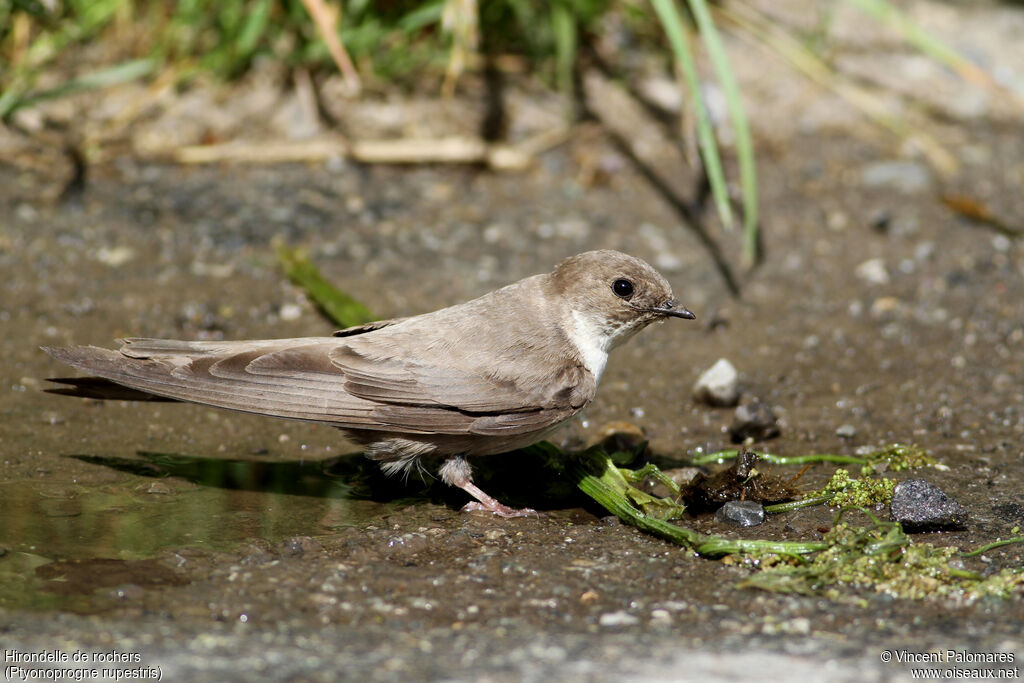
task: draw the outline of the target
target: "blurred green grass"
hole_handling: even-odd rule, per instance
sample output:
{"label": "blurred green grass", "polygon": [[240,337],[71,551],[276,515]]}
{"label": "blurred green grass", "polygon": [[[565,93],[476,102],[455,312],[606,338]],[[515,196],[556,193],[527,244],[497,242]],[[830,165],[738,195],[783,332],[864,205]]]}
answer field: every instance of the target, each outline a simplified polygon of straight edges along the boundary
{"label": "blurred green grass", "polygon": [[[0,0],[0,119],[6,120],[17,108],[80,90],[85,86],[99,87],[149,74],[160,65],[173,66],[178,82],[202,72],[230,80],[243,75],[259,58],[313,71],[333,67],[329,49],[310,14],[314,8],[332,19],[338,37],[364,81],[385,88],[430,84],[432,74],[444,79],[443,92],[450,95],[463,69],[476,68],[493,56],[514,57],[522,68],[564,93],[570,116],[575,112],[580,54],[601,32],[617,32],[623,49],[653,50],[687,66],[690,77],[682,84],[701,124],[701,152],[722,222],[730,228],[732,217],[718,146],[693,68],[692,40],[684,38],[695,31],[684,17],[695,16],[717,78],[723,83],[738,144],[745,227],[745,261],[753,263],[757,224],[757,196],[752,144],[740,97],[704,0],[686,0],[686,15],[664,0],[653,7],[645,0],[429,0],[423,3],[404,0],[343,0],[338,4],[317,0],[180,0],[172,4],[147,0]],[[75,71],[57,86],[37,87],[41,74],[66,68],[71,48],[88,46],[93,60],[101,61],[98,72],[83,77]]]}
{"label": "blurred green grass", "polygon": [[[732,227],[734,207],[742,207],[742,259],[748,267],[758,259],[758,188],[753,142],[740,91],[715,22],[725,19],[731,29],[754,34],[820,86],[836,90],[877,124],[903,139],[928,140],[927,136],[849,84],[815,54],[828,48],[809,38],[796,36],[744,3],[722,4],[700,0],[445,0],[187,0],[0,0],[0,121],[7,122],[16,110],[42,101],[156,74],[182,85],[198,75],[213,75],[228,82],[244,75],[261,59],[318,74],[341,68],[349,84],[381,92],[430,89],[451,95],[462,72],[482,70],[501,58],[503,67],[521,71],[565,95],[567,116],[577,116],[581,63],[600,44],[610,46],[617,76],[624,76],[639,55],[664,61],[667,71],[674,67],[685,102],[683,118],[695,122],[700,158],[722,226]],[[968,80],[997,92],[993,78],[921,29],[887,0],[844,0],[880,24],[898,32],[909,45]],[[705,57],[724,97],[733,141],[739,185],[731,194],[714,123],[706,104],[696,66],[700,56]],[[931,144],[925,157],[947,176],[955,166],[937,144]],[[310,13],[320,14],[319,26]]]}

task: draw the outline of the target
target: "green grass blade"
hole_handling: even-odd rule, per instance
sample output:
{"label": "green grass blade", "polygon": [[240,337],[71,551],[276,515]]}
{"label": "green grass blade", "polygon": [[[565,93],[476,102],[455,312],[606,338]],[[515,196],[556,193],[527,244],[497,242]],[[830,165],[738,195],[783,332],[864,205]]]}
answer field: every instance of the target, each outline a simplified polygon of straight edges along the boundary
{"label": "green grass blade", "polygon": [[753,265],[757,257],[758,231],[758,191],[753,144],[747,117],[741,100],[740,91],[706,0],[687,0],[694,17],[719,81],[724,91],[734,130],[739,167],[744,214],[743,218],[744,230],[743,259],[748,266]]}
{"label": "green grass blade", "polygon": [[551,12],[551,19],[554,38],[558,88],[564,96],[571,99],[573,84],[573,72],[578,50],[578,36],[575,21],[569,7],[564,2],[557,2],[552,5]]}
{"label": "green grass blade", "polygon": [[733,228],[733,218],[728,195],[728,190],[718,146],[715,138],[709,114],[701,92],[697,70],[689,39],[674,0],[651,0],[682,72],[695,110],[697,135],[703,161],[708,178],[716,208],[724,226],[728,229]]}
{"label": "green grass blade", "polygon": [[[623,521],[647,532],[677,544],[692,548],[695,552],[708,557],[718,557],[731,554],[754,553],[777,553],[789,556],[812,553],[827,549],[829,544],[821,542],[798,542],[727,538],[704,534],[673,524],[643,511],[637,501],[652,497],[630,485],[629,479],[620,468],[616,467],[608,454],[599,449],[592,449],[579,455],[568,465],[567,474],[581,490]],[[665,501],[666,506],[681,507],[675,502]]]}
{"label": "green grass blade", "polygon": [[271,5],[270,0],[258,0],[251,8],[238,36],[237,43],[238,58],[249,58],[256,49],[268,25]]}
{"label": "green grass blade", "polygon": [[376,319],[367,307],[349,295],[338,290],[325,279],[304,251],[281,245],[277,247],[277,256],[289,280],[294,284],[303,289],[327,318],[342,328],[359,325]]}
{"label": "green grass blade", "polygon": [[28,93],[21,97],[15,96],[8,98],[6,93],[0,100],[0,120],[18,109],[43,101],[57,98],[79,92],[107,87],[131,81],[148,75],[156,69],[158,61],[150,59],[141,59],[127,62],[72,79],[52,88]]}

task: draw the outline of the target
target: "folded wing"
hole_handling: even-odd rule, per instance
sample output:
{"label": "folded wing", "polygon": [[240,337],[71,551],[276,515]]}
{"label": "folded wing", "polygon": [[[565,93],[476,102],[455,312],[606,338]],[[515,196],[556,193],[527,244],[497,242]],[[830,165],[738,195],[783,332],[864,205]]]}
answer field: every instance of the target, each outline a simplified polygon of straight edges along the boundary
{"label": "folded wing", "polygon": [[119,350],[85,347],[46,348],[57,360],[123,386],[157,396],[247,412],[321,423],[338,427],[415,434],[465,434],[512,435],[539,430],[567,419],[590,400],[597,389],[592,377],[581,368],[564,370],[541,389],[525,387],[500,370],[461,372],[449,364],[429,363],[418,358],[375,357],[349,346],[347,338],[328,337],[238,342],[126,339]]}

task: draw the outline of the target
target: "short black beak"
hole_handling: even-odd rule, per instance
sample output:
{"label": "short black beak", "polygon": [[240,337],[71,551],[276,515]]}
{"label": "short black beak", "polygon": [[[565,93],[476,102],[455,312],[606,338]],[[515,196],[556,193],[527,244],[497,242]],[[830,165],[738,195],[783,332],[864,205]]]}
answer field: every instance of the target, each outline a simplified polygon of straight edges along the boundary
{"label": "short black beak", "polygon": [[678,306],[678,302],[674,299],[670,299],[660,306],[650,309],[653,311],[669,317],[674,317],[691,320],[696,319],[696,315],[684,307]]}

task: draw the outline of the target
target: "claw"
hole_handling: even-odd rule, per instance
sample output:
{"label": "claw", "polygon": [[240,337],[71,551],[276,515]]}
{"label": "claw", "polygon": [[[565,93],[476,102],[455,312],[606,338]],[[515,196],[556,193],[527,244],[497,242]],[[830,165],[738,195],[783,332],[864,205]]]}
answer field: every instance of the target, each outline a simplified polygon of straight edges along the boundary
{"label": "claw", "polygon": [[469,502],[462,508],[462,512],[484,511],[489,512],[504,518],[510,518],[532,516],[541,516],[536,510],[529,508],[516,509],[502,504],[487,495],[489,502],[477,501]]}

